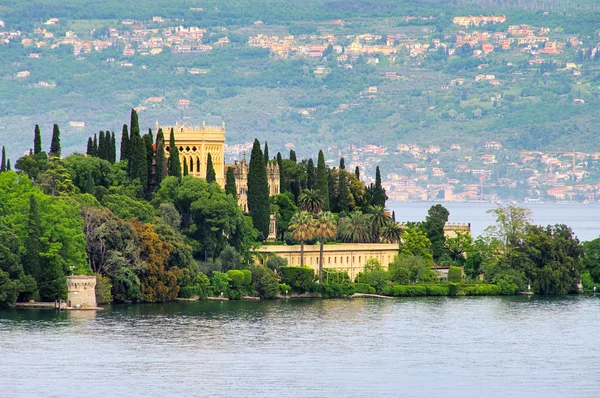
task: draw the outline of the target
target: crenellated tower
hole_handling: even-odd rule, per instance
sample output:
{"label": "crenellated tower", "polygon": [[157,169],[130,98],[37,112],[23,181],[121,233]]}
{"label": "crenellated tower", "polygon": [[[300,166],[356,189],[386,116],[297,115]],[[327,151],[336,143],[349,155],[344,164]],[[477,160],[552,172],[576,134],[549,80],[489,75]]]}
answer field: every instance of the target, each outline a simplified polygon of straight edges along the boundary
{"label": "crenellated tower", "polygon": [[167,158],[169,155],[169,140],[171,129],[174,131],[175,142],[179,149],[181,166],[183,171],[186,162],[188,167],[189,175],[200,178],[206,178],[207,160],[208,155],[210,152],[216,176],[216,182],[223,188],[225,184],[224,148],[225,142],[225,122],[220,126],[207,126],[204,121],[201,126],[192,126],[180,125],[177,123],[173,126],[159,126],[158,120],[156,123],[156,131],[162,128],[166,143],[165,148]]}

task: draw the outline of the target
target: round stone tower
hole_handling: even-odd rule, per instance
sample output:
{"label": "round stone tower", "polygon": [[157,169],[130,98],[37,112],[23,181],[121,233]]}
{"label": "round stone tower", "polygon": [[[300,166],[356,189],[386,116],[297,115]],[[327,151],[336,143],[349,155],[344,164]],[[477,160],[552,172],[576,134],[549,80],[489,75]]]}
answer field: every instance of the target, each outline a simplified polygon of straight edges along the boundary
{"label": "round stone tower", "polygon": [[67,276],[68,292],[68,303],[70,303],[70,307],[79,308],[97,308],[95,289],[96,285],[96,276],[77,275]]}

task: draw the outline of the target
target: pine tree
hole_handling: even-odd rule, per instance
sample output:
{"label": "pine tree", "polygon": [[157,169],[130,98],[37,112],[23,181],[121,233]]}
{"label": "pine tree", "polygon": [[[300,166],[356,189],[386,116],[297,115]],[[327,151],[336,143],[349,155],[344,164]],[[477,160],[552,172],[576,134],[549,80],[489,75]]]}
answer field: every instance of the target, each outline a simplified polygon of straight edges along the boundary
{"label": "pine tree", "polygon": [[378,205],[385,207],[385,203],[387,199],[386,193],[384,189],[381,184],[381,176],[379,166],[376,166],[376,178],[375,185],[373,189],[372,204],[373,206]]}
{"label": "pine tree", "polygon": [[59,128],[57,124],[54,124],[53,128],[53,132],[52,136],[50,149],[49,153],[49,157],[59,157],[61,156],[61,152],[60,133]]}
{"label": "pine tree", "polygon": [[7,171],[6,158],[6,153],[4,145],[2,148],[2,155],[0,167],[0,172],[2,172]]}
{"label": "pine tree", "polygon": [[208,153],[207,158],[206,179],[207,183],[216,182],[216,175],[212,160],[212,157],[210,153]]}
{"label": "pine tree", "polygon": [[166,175],[166,158],[164,142],[164,135],[162,129],[159,129],[157,136],[156,143],[156,152],[155,175],[155,186],[159,187],[163,179]]}
{"label": "pine tree", "polygon": [[315,189],[316,181],[316,169],[315,169],[313,160],[310,158],[307,163],[306,173],[307,175],[307,188],[310,189]]}
{"label": "pine tree", "polygon": [[34,149],[33,153],[36,154],[42,152],[42,148],[41,135],[39,125],[35,124],[34,135]]}
{"label": "pine tree", "polygon": [[269,164],[268,163],[270,159],[269,158],[268,144],[267,141],[265,141],[265,145],[263,155],[264,161],[265,159],[265,164]]}
{"label": "pine tree", "polygon": [[359,166],[356,166],[355,171],[355,175],[358,180],[360,180],[360,173]]}
{"label": "pine tree", "polygon": [[98,144],[98,158],[106,160],[106,155],[105,150],[106,152],[105,136],[104,131],[100,131],[99,133]]}
{"label": "pine tree", "polygon": [[285,185],[284,186],[285,178],[283,166],[283,160],[280,152],[278,152],[276,157],[278,166],[279,167],[280,177],[280,192],[283,193]]}
{"label": "pine tree", "polygon": [[174,131],[175,130],[171,129],[170,136],[169,149],[168,172],[168,176],[174,176],[178,178],[181,178],[182,173],[180,160],[179,157],[179,150],[175,144]]}
{"label": "pine tree", "polygon": [[27,224],[27,235],[25,243],[25,253],[22,261],[25,274],[33,276],[37,280],[39,279],[41,268],[41,261],[40,254],[42,250],[41,243],[41,223],[39,214],[37,201],[34,195],[30,195],[29,200],[29,214]]}
{"label": "pine tree", "polygon": [[328,212],[330,208],[329,197],[329,191],[328,174],[322,150],[319,151],[317,167],[315,188],[319,191],[322,196],[323,200],[323,210]]}
{"label": "pine tree", "polygon": [[225,188],[225,192],[233,196],[233,198],[237,200],[237,192],[235,176],[234,169],[233,167],[229,167],[227,168],[226,177]]}
{"label": "pine tree", "polygon": [[94,152],[93,141],[91,137],[88,137],[87,147],[86,151],[86,155],[91,156],[95,156]]}
{"label": "pine tree", "polygon": [[297,161],[296,154],[294,150],[290,150],[290,152],[289,159],[293,161],[295,164]]}
{"label": "pine tree", "polygon": [[127,160],[129,159],[129,139],[128,126],[124,123],[122,131],[122,135],[120,147],[120,161]]}
{"label": "pine tree", "polygon": [[248,199],[248,209],[252,218],[254,227],[259,231],[259,238],[266,239],[269,233],[270,215],[269,190],[267,176],[266,167],[258,139],[255,139],[251,155],[248,176],[248,189],[247,193]]}
{"label": "pine tree", "polygon": [[189,174],[187,159],[185,162],[184,160],[183,176],[188,176]]}

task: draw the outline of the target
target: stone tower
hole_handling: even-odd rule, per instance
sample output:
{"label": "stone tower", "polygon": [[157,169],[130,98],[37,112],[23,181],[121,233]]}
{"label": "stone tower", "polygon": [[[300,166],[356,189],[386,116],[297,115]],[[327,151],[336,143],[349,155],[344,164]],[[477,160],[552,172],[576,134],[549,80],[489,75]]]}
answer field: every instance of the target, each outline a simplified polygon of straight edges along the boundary
{"label": "stone tower", "polygon": [[95,288],[97,280],[95,276],[77,275],[67,277],[68,291],[68,302],[70,303],[70,307],[81,308],[97,308]]}
{"label": "stone tower", "polygon": [[173,129],[175,142],[179,149],[180,157],[181,169],[184,170],[184,163],[187,163],[189,175],[200,178],[206,178],[207,160],[208,154],[211,154],[212,161],[216,176],[216,182],[223,188],[225,184],[224,171],[225,173],[224,160],[225,130],[225,123],[223,122],[221,126],[207,126],[203,121],[202,126],[192,126],[180,125],[177,123],[173,126],[159,126],[158,121],[156,124],[156,131],[162,128],[165,139],[165,148],[166,156],[169,157],[169,140],[171,129]]}

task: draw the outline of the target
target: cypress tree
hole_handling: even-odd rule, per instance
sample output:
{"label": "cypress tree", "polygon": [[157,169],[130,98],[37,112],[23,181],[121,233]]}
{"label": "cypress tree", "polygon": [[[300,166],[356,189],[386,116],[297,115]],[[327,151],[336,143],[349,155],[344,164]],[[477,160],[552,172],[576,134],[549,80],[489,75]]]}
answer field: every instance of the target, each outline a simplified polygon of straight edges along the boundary
{"label": "cypress tree", "polygon": [[152,187],[152,181],[153,167],[152,165],[154,156],[153,137],[151,130],[149,130],[149,133],[144,135],[143,139],[144,139],[146,159],[146,166],[147,170],[146,173],[148,177],[147,180],[147,192],[149,192]]}
{"label": "cypress tree", "polygon": [[206,182],[207,181],[208,183],[215,182],[216,182],[216,175],[213,164],[212,159],[212,157],[210,153],[209,154],[208,152],[207,159]]}
{"label": "cypress tree", "polygon": [[347,175],[345,169],[342,169],[341,167],[343,164],[343,157],[340,163],[340,167],[338,178],[338,188],[339,192],[338,203],[338,208],[339,212],[345,212],[349,211],[349,196],[350,192],[347,179]]}
{"label": "cypress tree", "polygon": [[124,123],[122,130],[122,135],[120,147],[120,161],[127,160],[129,159],[129,139],[128,126]]}
{"label": "cypress tree", "polygon": [[86,155],[90,156],[94,156],[94,154],[93,141],[91,137],[88,137],[87,147],[86,151]]}
{"label": "cypress tree", "polygon": [[263,155],[264,161],[265,159],[265,164],[268,164],[269,160],[269,156],[268,145],[267,141],[265,141],[265,145]]}
{"label": "cypress tree", "polygon": [[155,186],[159,187],[163,179],[166,175],[166,158],[164,142],[164,135],[162,129],[159,129],[157,136],[156,143],[156,152],[155,175]]}
{"label": "cypress tree", "polygon": [[2,155],[0,167],[0,172],[2,172],[7,171],[6,158],[6,153],[4,145],[2,148]]}
{"label": "cypress tree", "polygon": [[322,151],[319,151],[317,167],[315,188],[319,191],[323,199],[323,211],[329,211],[330,207],[329,198],[329,189],[328,174],[327,169],[325,165],[324,155]]}
{"label": "cypress tree", "polygon": [[392,220],[395,224],[396,220],[395,211],[392,211]]}
{"label": "cypress tree", "polygon": [[285,179],[283,165],[283,160],[280,152],[278,152],[276,157],[278,166],[279,167],[280,177],[280,192],[283,193],[285,185],[284,184]]}
{"label": "cypress tree", "polygon": [[116,161],[116,139],[115,134],[113,131],[111,134],[110,154],[111,154],[109,161],[114,164]]}
{"label": "cypress tree", "polygon": [[37,202],[37,201],[34,195],[30,195],[29,200],[29,212],[27,224],[27,235],[25,243],[25,253],[23,259],[23,266],[25,274],[31,275],[37,280],[39,279],[41,268],[40,252],[42,251],[41,242],[41,224]]}
{"label": "cypress tree", "polygon": [[183,176],[188,176],[189,174],[188,165],[187,160],[184,160]]}
{"label": "cypress tree", "polygon": [[170,134],[169,150],[168,171],[168,176],[174,176],[180,179],[182,175],[181,164],[179,158],[179,151],[175,143],[174,135],[174,131],[172,128]]}
{"label": "cypress tree", "polygon": [[148,186],[148,173],[147,164],[146,145],[140,134],[138,120],[136,111],[132,109],[132,115],[131,119],[132,123],[130,141],[129,166],[129,175],[131,180],[139,179],[142,187],[143,187],[145,191]]}
{"label": "cypress tree", "polygon": [[334,177],[333,173],[334,169],[327,168],[327,177],[329,197],[329,210],[332,212],[339,212],[338,204],[339,194],[336,189],[336,185],[338,184],[338,179]]}
{"label": "cypress tree", "polygon": [[34,135],[34,149],[33,153],[36,154],[42,152],[42,148],[41,135],[39,125],[35,124]]}
{"label": "cypress tree", "polygon": [[360,180],[360,175],[359,166],[356,166],[355,171],[355,175],[358,180]]}
{"label": "cypress tree", "polygon": [[307,175],[307,188],[310,189],[315,189],[316,179],[316,169],[315,169],[313,160],[310,158],[307,163],[307,167],[306,171]]}
{"label": "cypress tree", "polygon": [[269,233],[270,215],[269,190],[267,177],[266,166],[258,139],[255,139],[251,155],[248,176],[248,188],[247,192],[248,200],[248,209],[252,218],[254,227],[259,231],[259,238],[266,239]]}
{"label": "cypress tree", "polygon": [[134,175],[133,174],[132,164],[135,163],[134,156],[134,152],[136,152],[134,140],[137,140],[136,135],[141,138],[139,127],[139,122],[137,112],[132,108],[130,118],[130,126],[129,128],[130,134],[128,156],[129,165],[128,163],[128,171],[130,175]]}
{"label": "cypress tree", "polygon": [[11,171],[11,166],[10,159],[7,159],[7,164],[6,169],[7,171]]}
{"label": "cypress tree", "polygon": [[340,162],[339,166],[340,170],[345,170],[345,161],[343,157],[341,157],[340,160]]}
{"label": "cypress tree", "polygon": [[104,131],[100,131],[99,133],[98,144],[98,156],[101,160],[102,159],[106,160],[106,150],[105,135]]}
{"label": "cypress tree", "polygon": [[52,136],[50,149],[49,153],[49,157],[59,157],[61,156],[61,152],[60,133],[59,128],[57,124],[54,124],[53,128],[53,132]]}
{"label": "cypress tree", "polygon": [[376,178],[375,185],[373,190],[372,205],[379,205],[384,206],[387,199],[386,193],[384,189],[381,184],[381,176],[379,166],[376,166]]}
{"label": "cypress tree", "polygon": [[225,188],[225,192],[233,196],[233,198],[237,200],[237,192],[235,176],[233,167],[229,167],[227,168],[226,177]]}
{"label": "cypress tree", "polygon": [[289,159],[293,161],[295,164],[297,161],[296,154],[294,150],[290,150],[290,154]]}
{"label": "cypress tree", "polygon": [[98,143],[97,139],[97,135],[95,134],[94,133],[93,144],[93,150],[94,156],[98,157],[99,155]]}

